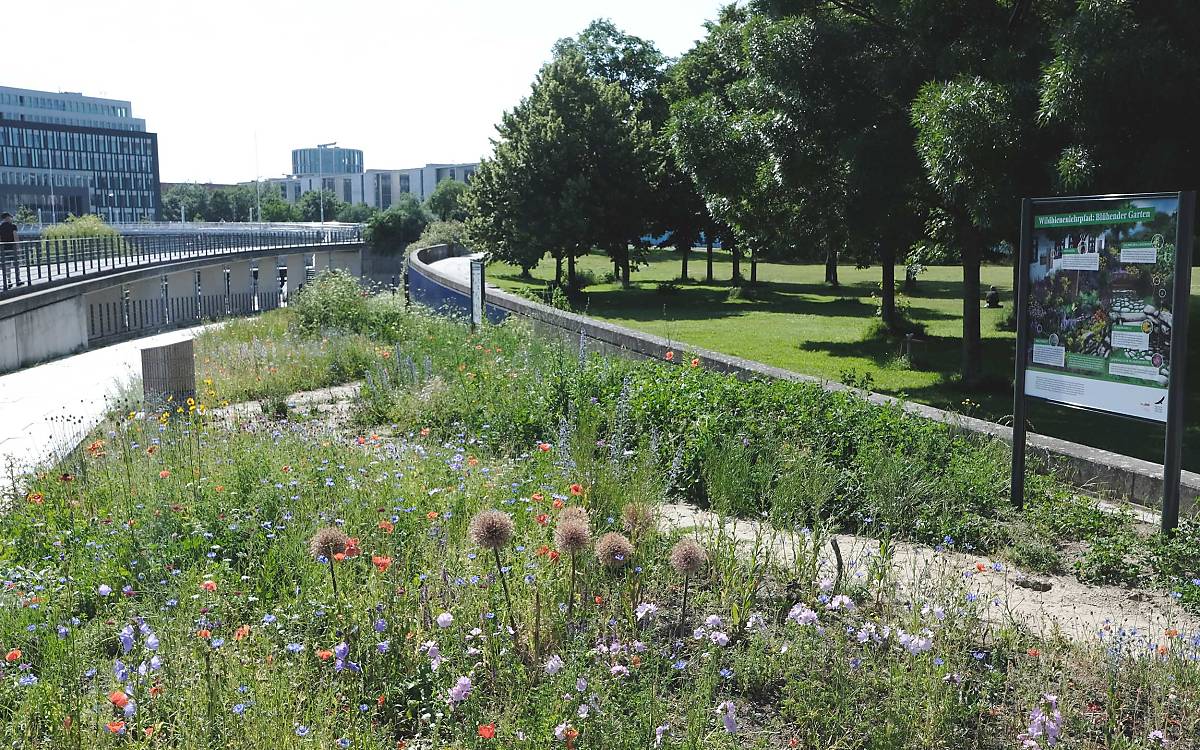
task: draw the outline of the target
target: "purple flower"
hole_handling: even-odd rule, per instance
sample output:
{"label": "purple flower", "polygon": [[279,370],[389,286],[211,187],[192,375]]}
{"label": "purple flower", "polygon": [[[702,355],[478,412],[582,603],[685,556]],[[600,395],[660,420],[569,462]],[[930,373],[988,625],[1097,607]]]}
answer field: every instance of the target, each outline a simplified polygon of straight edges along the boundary
{"label": "purple flower", "polygon": [[112,592],[111,587],[106,584],[102,584],[98,587],[97,592],[100,596],[105,597],[109,596]]}
{"label": "purple flower", "polygon": [[548,659],[544,667],[545,673],[549,675],[555,675],[566,665],[559,655],[555,654]]}
{"label": "purple flower", "polygon": [[452,614],[448,612],[443,612],[436,617],[436,622],[439,627],[443,629],[450,627],[454,619]]}
{"label": "purple flower", "polygon": [[449,699],[448,702],[452,708],[464,701],[470,696],[472,689],[472,684],[470,678],[465,676],[461,676],[457,680],[455,685],[448,690]]}
{"label": "purple flower", "polygon": [[378,633],[383,633],[388,627],[387,621],[381,618],[376,620],[373,624],[373,629]]}
{"label": "purple flower", "polygon": [[655,747],[661,747],[664,735],[670,731],[670,724],[663,724],[655,728]]}
{"label": "purple flower", "polygon": [[123,653],[127,654],[132,650],[134,643],[134,630],[132,626],[127,624],[119,633],[118,637]]}
{"label": "purple flower", "polygon": [[814,611],[801,603],[798,603],[791,608],[786,619],[794,622],[799,625],[805,625],[816,624],[818,621],[818,616]]}
{"label": "purple flower", "polygon": [[725,701],[717,705],[716,712],[722,715],[721,719],[727,733],[732,734],[737,733],[736,712],[735,704],[731,701]]}

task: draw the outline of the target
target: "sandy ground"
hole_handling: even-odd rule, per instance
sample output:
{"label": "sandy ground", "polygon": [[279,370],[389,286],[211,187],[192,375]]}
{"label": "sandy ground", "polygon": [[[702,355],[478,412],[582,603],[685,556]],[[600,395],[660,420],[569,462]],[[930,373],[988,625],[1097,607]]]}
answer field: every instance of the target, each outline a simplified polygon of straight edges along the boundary
{"label": "sandy ground", "polygon": [[[1162,636],[1169,627],[1187,634],[1200,632],[1200,618],[1188,613],[1166,594],[1154,590],[1083,584],[1072,576],[1039,574],[1027,576],[1006,562],[950,550],[938,551],[923,545],[895,541],[892,554],[892,567],[901,591],[914,591],[915,586],[947,574],[965,579],[967,590],[975,593],[981,601],[989,602],[989,621],[999,624],[1017,623],[1042,636],[1060,635],[1075,640],[1090,640],[1103,631],[1135,629],[1149,637]],[[768,539],[778,559],[791,560],[797,543],[805,544],[798,532],[780,532],[756,521],[725,519],[724,531],[745,547],[753,547],[760,537]],[[660,525],[668,529],[715,530],[721,519],[713,513],[687,505],[669,504],[660,509]],[[879,542],[866,537],[838,533],[836,538],[850,576],[866,570],[870,559],[879,557]],[[835,568],[834,553],[827,541],[821,553],[822,566],[831,576]],[[1018,584],[1049,584],[1049,590],[1039,591]]]}

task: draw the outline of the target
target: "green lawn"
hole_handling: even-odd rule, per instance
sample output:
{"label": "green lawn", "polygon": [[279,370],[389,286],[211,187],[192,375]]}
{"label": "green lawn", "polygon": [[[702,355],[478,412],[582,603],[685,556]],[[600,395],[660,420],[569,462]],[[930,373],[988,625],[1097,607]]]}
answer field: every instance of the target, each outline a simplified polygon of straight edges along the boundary
{"label": "green lawn", "polygon": [[[871,375],[874,390],[990,419],[999,419],[1012,413],[1013,333],[996,329],[1012,305],[1012,270],[1005,266],[985,266],[981,283],[1001,290],[1004,309],[982,309],[982,328],[987,388],[968,392],[956,381],[961,359],[961,269],[952,266],[932,267],[921,275],[914,292],[897,297],[910,316],[928,326],[924,343],[917,345],[914,365],[906,366],[899,360],[900,344],[883,340],[863,340],[875,312],[880,269],[839,268],[840,290],[823,284],[823,265],[759,264],[759,286],[736,292],[728,280],[732,269],[727,254],[716,253],[713,283],[704,282],[705,262],[702,249],[691,257],[689,280],[671,291],[660,291],[659,283],[680,276],[678,255],[664,251],[653,253],[650,264],[633,274],[634,287],[625,291],[616,283],[589,284],[574,302],[580,312],[679,341],[682,349],[690,344],[833,380],[842,380],[846,371]],[[1162,427],[1032,402],[1029,415],[1037,432],[1162,462]],[[514,267],[494,266],[488,280],[506,289],[538,291],[553,277],[554,263],[548,259],[534,270],[535,281],[522,280]],[[1185,468],[1200,470],[1200,388],[1189,388]],[[1193,280],[1190,371],[1194,382],[1200,367],[1200,278]],[[613,266],[601,255],[582,257],[578,267],[599,281]],[[749,264],[743,264],[743,274],[749,276]],[[903,280],[903,269],[897,268],[897,278]]]}

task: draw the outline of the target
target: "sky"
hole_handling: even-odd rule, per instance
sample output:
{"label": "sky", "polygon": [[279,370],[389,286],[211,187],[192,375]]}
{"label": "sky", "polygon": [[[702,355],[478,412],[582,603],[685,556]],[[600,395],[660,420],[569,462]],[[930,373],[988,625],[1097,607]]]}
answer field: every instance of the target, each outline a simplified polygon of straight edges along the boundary
{"label": "sky", "polygon": [[593,18],[609,18],[624,31],[652,41],[667,55],[677,56],[691,47],[727,0],[344,0],[333,2],[262,0],[185,2],[181,0],[60,0],[52,4],[57,22],[16,23],[10,17],[0,43],[3,59],[20,63],[2,66],[0,85],[54,91],[70,91],[131,101],[134,115],[146,120],[148,130],[158,133],[162,181],[238,182],[290,172],[290,149],[330,142],[363,150],[366,168],[409,168],[437,162],[473,162],[490,153],[495,123],[524,96],[557,39],[579,33]]}

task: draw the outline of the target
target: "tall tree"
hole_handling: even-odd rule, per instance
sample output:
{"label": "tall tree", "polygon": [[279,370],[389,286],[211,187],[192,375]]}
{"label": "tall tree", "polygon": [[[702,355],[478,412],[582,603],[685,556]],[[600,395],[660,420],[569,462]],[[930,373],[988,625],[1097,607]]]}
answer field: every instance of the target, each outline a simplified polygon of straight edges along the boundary
{"label": "tall tree", "polygon": [[428,224],[430,219],[419,201],[409,193],[405,193],[386,210],[372,215],[368,221],[364,237],[373,250],[385,254],[401,252],[418,239]]}
{"label": "tall tree", "polygon": [[323,215],[325,221],[334,221],[342,203],[331,190],[321,190],[319,191],[311,191],[304,193],[296,203],[296,207],[301,221],[312,222],[320,221]]}
{"label": "tall tree", "polygon": [[631,105],[627,94],[618,86],[590,75],[582,55],[564,52],[540,70],[528,97],[501,118],[493,158],[483,160],[470,191],[468,229],[473,242],[492,257],[527,267],[531,250],[517,247],[514,238],[526,238],[543,254],[548,250],[556,260],[556,282],[561,283],[563,261],[567,264],[568,285],[575,287],[575,259],[595,246],[610,248],[636,238],[641,229],[640,215],[630,207],[639,194],[644,128],[627,118]]}
{"label": "tall tree", "polygon": [[465,211],[462,206],[463,198],[468,189],[465,184],[454,180],[446,179],[437,184],[427,201],[427,210],[440,221],[462,221],[465,217]]}

